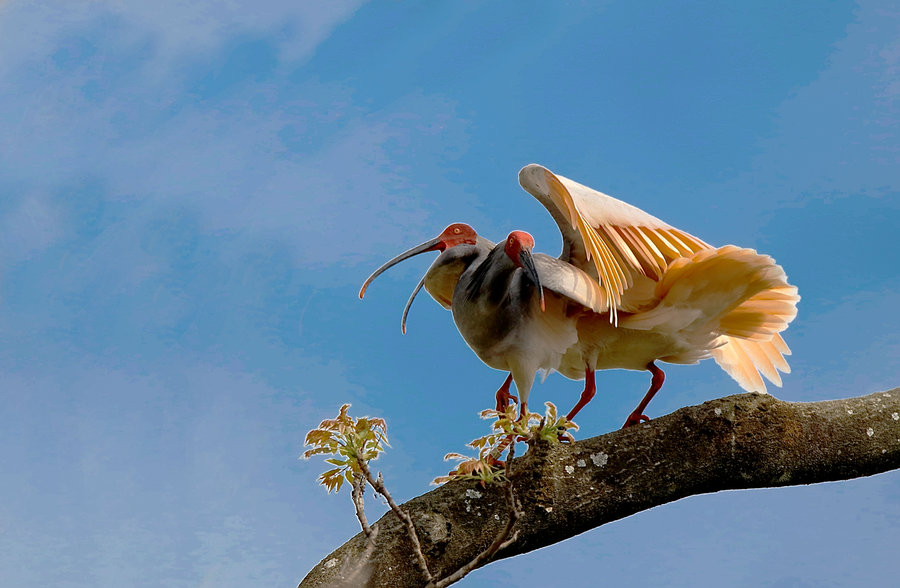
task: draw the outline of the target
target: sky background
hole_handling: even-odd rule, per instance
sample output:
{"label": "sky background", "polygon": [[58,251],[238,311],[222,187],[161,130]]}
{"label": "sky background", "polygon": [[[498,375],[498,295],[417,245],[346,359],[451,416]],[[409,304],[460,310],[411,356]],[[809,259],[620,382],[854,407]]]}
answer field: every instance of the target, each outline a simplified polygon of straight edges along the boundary
{"label": "sky background", "polygon": [[[793,372],[774,393],[786,401],[811,401],[872,393],[900,385],[900,136],[900,13],[893,2],[560,2],[156,1],[32,2],[0,0],[0,582],[7,586],[111,587],[294,586],[323,557],[359,530],[347,492],[329,496],[316,482],[322,460],[299,461],[305,433],[350,401],[353,414],[386,417],[392,448],[376,463],[398,501],[421,494],[449,467],[441,458],[486,430],[476,413],[489,406],[504,375],[482,365],[458,335],[449,314],[426,296],[415,303],[405,337],[399,327],[402,305],[431,259],[408,261],[379,278],[362,302],[356,296],[364,277],[393,255],[436,235],[450,222],[466,222],[495,242],[515,228],[533,233],[537,250],[557,255],[561,238],[547,212],[516,184],[517,170],[531,161],[629,202],[715,245],[738,244],[775,256],[803,296],[798,317],[786,333]],[[607,585],[820,587],[878,585],[895,576],[900,523],[900,475],[896,472],[852,482],[699,496],[644,512],[557,545],[477,570],[460,587],[558,584],[562,570],[571,588]],[[647,389],[646,372],[599,372],[598,395],[579,417],[582,438],[617,429]],[[651,417],[742,390],[710,360],[699,366],[670,367],[665,388],[649,407]],[[535,407],[550,399],[567,411],[582,385],[553,374],[531,392]],[[370,500],[370,521],[385,509]]]}

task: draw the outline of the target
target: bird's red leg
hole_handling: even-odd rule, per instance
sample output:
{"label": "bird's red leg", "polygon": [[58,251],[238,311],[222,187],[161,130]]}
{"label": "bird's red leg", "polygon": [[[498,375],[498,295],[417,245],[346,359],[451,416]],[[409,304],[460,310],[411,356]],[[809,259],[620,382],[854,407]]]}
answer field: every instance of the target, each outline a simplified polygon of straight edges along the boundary
{"label": "bird's red leg", "polygon": [[527,408],[527,403],[521,403],[519,407],[520,408],[519,413],[519,421],[526,420],[527,420],[528,409]]}
{"label": "bird's red leg", "polygon": [[570,421],[574,419],[575,415],[594,397],[596,391],[595,376],[595,372],[588,366],[585,371],[585,388],[578,402],[567,415],[566,419]]}
{"label": "bird's red leg", "polygon": [[518,398],[510,394],[510,388],[512,381],[512,374],[510,373],[502,385],[498,390],[496,394],[496,410],[499,412],[504,412],[508,406],[510,398],[518,402]]}
{"label": "bird's red leg", "polygon": [[663,371],[656,366],[654,362],[647,364],[647,368],[652,374],[652,380],[650,388],[638,406],[629,416],[622,427],[626,428],[651,419],[643,413],[649,403],[662,386],[665,379],[665,375]]}

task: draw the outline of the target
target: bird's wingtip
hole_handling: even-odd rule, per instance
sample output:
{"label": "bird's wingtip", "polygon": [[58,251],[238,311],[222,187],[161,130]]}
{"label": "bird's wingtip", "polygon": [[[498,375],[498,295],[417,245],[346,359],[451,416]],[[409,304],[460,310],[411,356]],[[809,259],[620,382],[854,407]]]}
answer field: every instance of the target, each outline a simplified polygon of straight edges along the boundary
{"label": "bird's wingtip", "polygon": [[547,194],[549,190],[547,183],[547,174],[551,172],[544,167],[536,163],[532,163],[521,168],[518,175],[518,179],[521,186],[534,196],[543,195]]}
{"label": "bird's wingtip", "polygon": [[520,179],[537,173],[546,171],[546,168],[536,163],[531,163],[524,166],[520,169],[518,174]]}

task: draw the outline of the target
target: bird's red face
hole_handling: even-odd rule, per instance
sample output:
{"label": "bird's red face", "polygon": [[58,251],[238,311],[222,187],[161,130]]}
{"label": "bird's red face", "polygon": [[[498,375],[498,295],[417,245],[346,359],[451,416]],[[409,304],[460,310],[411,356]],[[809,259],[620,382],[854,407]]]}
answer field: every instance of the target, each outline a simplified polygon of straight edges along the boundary
{"label": "bird's red face", "polygon": [[505,250],[507,254],[515,263],[521,267],[521,252],[524,250],[531,251],[534,246],[534,239],[529,233],[517,230],[511,232],[506,240]]}
{"label": "bird's red face", "polygon": [[506,240],[505,251],[511,260],[520,268],[522,268],[537,288],[539,293],[541,311],[545,310],[545,302],[543,290],[532,253],[534,245],[534,239],[529,233],[517,230],[511,232]]}
{"label": "bird's red face", "polygon": [[439,236],[409,250],[390,260],[374,272],[365,282],[360,290],[359,297],[363,298],[368,285],[379,275],[387,269],[406,259],[425,252],[438,251],[443,252],[450,248],[464,244],[477,244],[477,234],[471,226],[463,223],[454,223],[447,227]]}
{"label": "bird's red face", "polygon": [[437,238],[438,244],[436,248],[442,251],[461,244],[475,244],[477,237],[475,230],[469,225],[462,223],[454,223],[447,227]]}

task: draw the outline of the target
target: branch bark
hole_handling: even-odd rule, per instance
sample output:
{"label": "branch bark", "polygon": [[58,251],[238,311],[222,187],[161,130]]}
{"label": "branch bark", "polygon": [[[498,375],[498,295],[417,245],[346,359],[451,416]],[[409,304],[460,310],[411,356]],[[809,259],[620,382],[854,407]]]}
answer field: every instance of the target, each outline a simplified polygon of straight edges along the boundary
{"label": "branch bark", "polygon": [[[861,397],[809,403],[788,403],[767,395],[745,394],[730,396],[679,410],[644,424],[564,445],[537,444],[512,464],[512,475],[522,514],[517,524],[517,540],[497,552],[491,562],[552,544],[623,517],[688,496],[724,490],[798,485],[857,478],[900,468],[900,388]],[[489,546],[506,523],[509,504],[502,484],[484,488],[471,481],[454,481],[402,504],[416,525],[430,570],[438,578],[451,574]],[[347,586],[351,574],[353,586],[420,587],[426,584],[403,525],[390,510],[373,526],[378,528],[377,546],[365,562],[360,561],[366,549],[366,538],[361,532],[321,561],[300,583],[300,588]]]}

